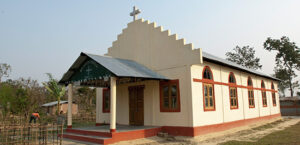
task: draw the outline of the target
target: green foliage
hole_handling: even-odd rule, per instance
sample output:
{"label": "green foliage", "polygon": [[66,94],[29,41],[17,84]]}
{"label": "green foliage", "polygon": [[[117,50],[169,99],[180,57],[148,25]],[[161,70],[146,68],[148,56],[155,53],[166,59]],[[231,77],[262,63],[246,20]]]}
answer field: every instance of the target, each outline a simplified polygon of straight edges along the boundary
{"label": "green foliage", "polygon": [[46,83],[43,83],[43,84],[52,97],[53,98],[54,98],[58,101],[57,110],[57,114],[59,113],[60,109],[60,100],[62,96],[64,96],[66,91],[64,86],[59,85],[57,79],[56,81],[50,73],[47,73],[47,75],[49,79],[50,80]]}
{"label": "green foliage", "polygon": [[236,63],[250,69],[256,69],[254,70],[261,69],[262,65],[260,65],[259,61],[261,60],[255,56],[255,51],[253,47],[245,46],[241,47],[237,46],[233,49],[233,52],[228,52],[226,53],[227,59],[228,60]]}
{"label": "green foliage", "polygon": [[287,86],[280,86],[283,88],[288,86],[290,90],[291,92],[291,96],[293,96],[294,92],[294,88],[299,86],[297,81],[293,83],[293,79],[297,76],[295,72],[295,70],[300,70],[300,56],[299,49],[294,42],[290,42],[289,38],[285,36],[284,36],[280,39],[274,39],[268,38],[264,43],[264,48],[267,50],[272,51],[276,51],[277,53],[275,58],[276,62],[275,71],[275,76],[282,80],[282,81],[281,85],[287,85]]}
{"label": "green foliage", "polygon": [[4,119],[10,112],[12,114],[25,115],[25,117],[28,115],[30,110],[33,110],[34,107],[38,106],[31,103],[29,95],[31,90],[19,84],[17,86],[17,83],[10,83],[4,82],[0,87],[0,100],[1,100],[0,104],[2,107],[2,114]]}
{"label": "green foliage", "polygon": [[11,101],[14,97],[15,95],[13,87],[7,84],[3,83],[2,84],[0,87],[0,104],[2,108],[2,110],[1,108],[2,113],[4,119],[10,111],[11,106],[10,108]]}
{"label": "green foliage", "polygon": [[28,109],[29,103],[28,98],[29,100],[29,97],[27,93],[27,90],[22,88],[17,88],[15,91],[15,99],[11,101],[11,111],[14,113],[18,113],[23,112]]}
{"label": "green foliage", "polygon": [[77,89],[76,94],[74,99],[75,99],[78,104],[80,104],[80,106],[82,110],[86,110],[87,112],[91,112],[91,114],[94,107],[95,109],[96,99],[96,90],[93,88],[85,87],[81,87]]}
{"label": "green foliage", "polygon": [[281,80],[278,85],[278,88],[281,93],[282,93],[283,97],[285,97],[285,89],[288,88],[289,82],[288,83],[289,78],[288,74],[287,76],[288,73],[286,69],[275,68],[275,70],[274,68],[275,74],[273,76]]}

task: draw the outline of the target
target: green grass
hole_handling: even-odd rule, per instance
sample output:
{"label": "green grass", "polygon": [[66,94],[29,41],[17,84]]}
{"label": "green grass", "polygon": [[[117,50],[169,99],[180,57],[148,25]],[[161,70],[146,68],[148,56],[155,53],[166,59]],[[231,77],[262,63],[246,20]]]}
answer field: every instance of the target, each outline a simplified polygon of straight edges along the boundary
{"label": "green grass", "polygon": [[72,128],[86,127],[95,126],[95,121],[84,121],[82,122],[73,122],[72,124]]}
{"label": "green grass", "polygon": [[[224,145],[299,145],[300,143],[300,123],[297,124],[292,126],[285,129],[281,131],[277,131],[263,137],[255,142],[236,141],[229,141],[221,144]],[[269,127],[269,125],[268,125],[264,127]]]}

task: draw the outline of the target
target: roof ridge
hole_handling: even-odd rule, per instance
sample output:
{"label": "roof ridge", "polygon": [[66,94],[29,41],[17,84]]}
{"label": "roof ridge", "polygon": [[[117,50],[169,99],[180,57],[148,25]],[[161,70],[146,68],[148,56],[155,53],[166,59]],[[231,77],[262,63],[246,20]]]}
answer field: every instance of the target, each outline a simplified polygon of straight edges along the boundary
{"label": "roof ridge", "polygon": [[113,57],[108,55],[103,55],[95,54],[87,53],[81,52],[84,54],[88,55],[92,55],[97,56],[110,58],[115,59],[124,60],[136,62],[136,61],[128,59],[118,58]]}

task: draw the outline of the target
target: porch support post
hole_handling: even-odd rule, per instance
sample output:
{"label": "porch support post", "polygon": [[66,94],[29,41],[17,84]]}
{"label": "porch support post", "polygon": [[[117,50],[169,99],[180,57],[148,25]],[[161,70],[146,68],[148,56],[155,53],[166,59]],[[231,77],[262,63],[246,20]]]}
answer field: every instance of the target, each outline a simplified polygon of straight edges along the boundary
{"label": "porch support post", "polygon": [[116,130],[116,77],[111,77],[110,80],[110,93],[111,97],[110,112],[110,132],[115,132]]}
{"label": "porch support post", "polygon": [[68,86],[68,104],[67,119],[67,128],[72,128],[72,104],[73,90],[73,86],[74,85],[70,84]]}
{"label": "porch support post", "polygon": [[103,106],[102,102],[103,96],[102,97],[103,93],[103,88],[96,88],[96,126],[97,126],[101,125],[100,118],[100,114],[102,110],[102,104]]}

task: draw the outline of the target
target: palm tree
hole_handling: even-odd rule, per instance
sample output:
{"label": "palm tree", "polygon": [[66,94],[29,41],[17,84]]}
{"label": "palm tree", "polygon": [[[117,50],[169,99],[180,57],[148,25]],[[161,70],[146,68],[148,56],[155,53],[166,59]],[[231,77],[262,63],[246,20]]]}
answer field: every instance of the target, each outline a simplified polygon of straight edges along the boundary
{"label": "palm tree", "polygon": [[43,84],[52,97],[56,98],[57,102],[58,102],[57,105],[57,109],[56,113],[59,114],[60,108],[60,98],[65,95],[65,87],[58,84],[57,80],[54,79],[52,75],[53,74],[47,73],[46,73],[49,79],[49,80],[47,83],[43,83]]}

